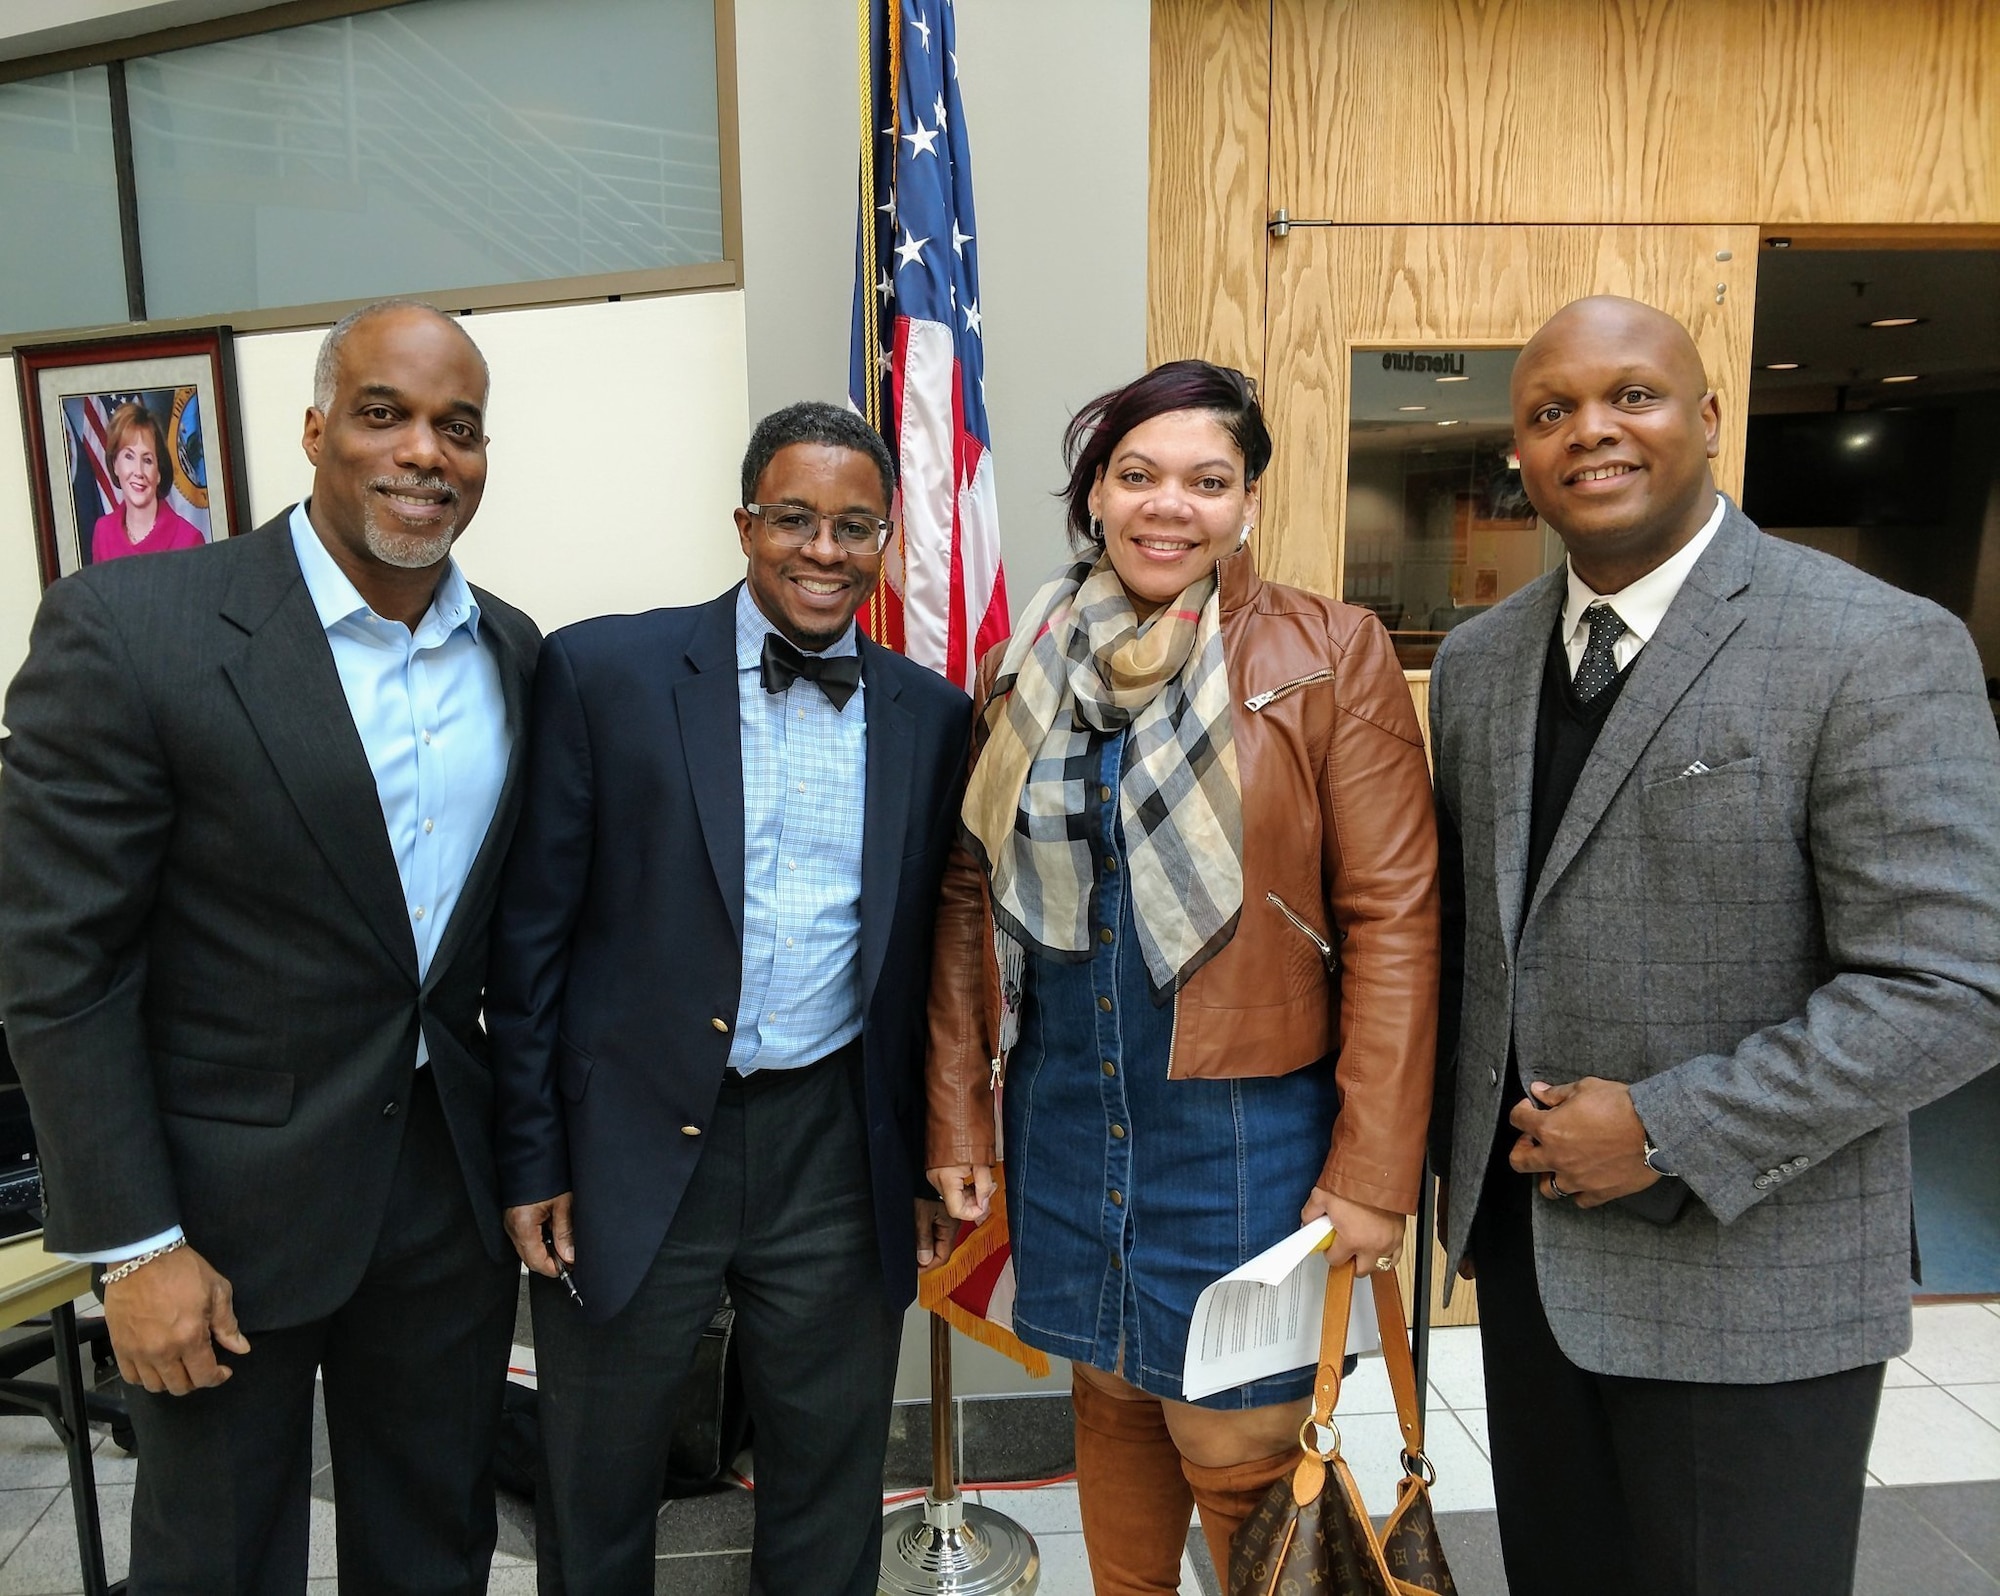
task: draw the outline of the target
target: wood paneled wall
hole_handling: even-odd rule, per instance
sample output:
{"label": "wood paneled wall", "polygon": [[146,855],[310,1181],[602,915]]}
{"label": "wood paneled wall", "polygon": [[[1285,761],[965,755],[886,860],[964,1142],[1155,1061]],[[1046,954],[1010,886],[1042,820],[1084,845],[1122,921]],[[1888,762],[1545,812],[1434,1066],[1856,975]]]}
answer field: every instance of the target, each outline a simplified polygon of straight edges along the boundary
{"label": "wood paneled wall", "polygon": [[1269,0],[1155,0],[1152,10],[1148,275],[1148,363],[1188,357],[1204,357],[1261,376],[1265,312],[1265,213],[1268,173],[1267,109],[1270,83]]}
{"label": "wood paneled wall", "polygon": [[1562,303],[1594,292],[1622,293],[1658,306],[1690,328],[1721,401],[1723,430],[1716,480],[1729,493],[1740,492],[1756,264],[1756,228],[1744,226],[1348,227],[1297,230],[1271,244],[1266,389],[1271,396],[1279,443],[1267,480],[1257,548],[1260,568],[1269,578],[1323,592],[1340,593],[1340,529],[1344,522],[1349,369],[1355,346],[1519,345]]}
{"label": "wood paneled wall", "polygon": [[1272,0],[1271,203],[1299,216],[1349,223],[1695,222],[1898,224],[2000,222],[2000,6],[1986,0],[1356,0]]}

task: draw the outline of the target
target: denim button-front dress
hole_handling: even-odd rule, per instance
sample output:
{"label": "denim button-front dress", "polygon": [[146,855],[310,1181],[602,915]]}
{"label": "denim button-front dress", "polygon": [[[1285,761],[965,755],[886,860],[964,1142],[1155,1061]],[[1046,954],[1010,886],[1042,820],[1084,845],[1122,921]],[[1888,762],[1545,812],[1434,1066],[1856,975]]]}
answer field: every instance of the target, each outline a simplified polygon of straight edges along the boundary
{"label": "denim button-front dress", "polygon": [[[1337,1102],[1331,1059],[1276,1078],[1169,1079],[1174,1003],[1155,1003],[1136,933],[1116,801],[1096,804],[1098,880],[1089,959],[1072,963],[1032,954],[1026,964],[1019,1036],[1008,1062],[1003,1095],[1008,1207],[1017,1282],[1014,1328],[1030,1345],[1122,1376],[1149,1393],[1179,1401],[1192,1309],[1202,1288],[1294,1231],[1329,1149]],[[1296,1399],[1311,1392],[1311,1366],[1201,1399],[1205,1408],[1249,1408]],[[1126,735],[1120,731],[1101,742],[1098,793],[1116,790]]]}

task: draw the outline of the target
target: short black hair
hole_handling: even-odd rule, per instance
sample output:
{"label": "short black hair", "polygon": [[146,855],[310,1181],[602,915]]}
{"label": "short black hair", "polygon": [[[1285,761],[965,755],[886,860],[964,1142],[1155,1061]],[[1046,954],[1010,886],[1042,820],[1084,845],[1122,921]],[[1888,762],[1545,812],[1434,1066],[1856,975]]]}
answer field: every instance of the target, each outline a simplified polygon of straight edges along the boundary
{"label": "short black hair", "polygon": [[897,464],[881,435],[853,410],[817,401],[800,401],[767,415],[754,428],[741,466],[741,500],[747,504],[755,498],[757,482],[778,452],[794,444],[806,443],[846,449],[866,455],[880,472],[885,507],[893,505],[897,479]]}
{"label": "short black hair", "polygon": [[1079,550],[1102,546],[1102,534],[1094,529],[1088,501],[1094,486],[1124,436],[1143,423],[1163,414],[1192,410],[1213,414],[1243,456],[1246,485],[1259,481],[1271,458],[1272,446],[1253,381],[1239,370],[1195,358],[1161,364],[1126,386],[1098,396],[1076,413],[1065,432],[1064,453],[1071,475],[1061,495],[1067,502],[1067,523],[1071,544]]}

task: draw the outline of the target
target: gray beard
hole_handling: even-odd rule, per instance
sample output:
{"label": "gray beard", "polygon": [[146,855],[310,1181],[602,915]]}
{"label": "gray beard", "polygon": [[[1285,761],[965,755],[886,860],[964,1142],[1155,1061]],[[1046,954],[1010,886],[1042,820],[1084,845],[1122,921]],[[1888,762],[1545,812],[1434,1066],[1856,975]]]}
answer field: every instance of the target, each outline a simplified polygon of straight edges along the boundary
{"label": "gray beard", "polygon": [[380,525],[371,510],[364,518],[364,538],[370,553],[386,564],[403,569],[423,569],[438,564],[449,555],[456,532],[455,524],[441,528],[436,534],[424,535],[391,530]]}

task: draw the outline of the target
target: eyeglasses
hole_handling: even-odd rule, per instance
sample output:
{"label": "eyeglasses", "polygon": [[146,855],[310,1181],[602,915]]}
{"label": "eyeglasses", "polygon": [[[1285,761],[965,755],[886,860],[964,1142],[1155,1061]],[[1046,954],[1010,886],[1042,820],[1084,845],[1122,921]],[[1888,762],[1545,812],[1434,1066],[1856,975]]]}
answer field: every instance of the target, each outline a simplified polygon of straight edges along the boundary
{"label": "eyeglasses", "polygon": [[858,554],[879,554],[892,529],[890,521],[855,511],[824,515],[802,505],[745,503],[744,511],[761,521],[773,542],[788,548],[803,548],[814,542],[823,523],[831,525],[834,542],[845,551]]}

